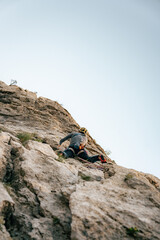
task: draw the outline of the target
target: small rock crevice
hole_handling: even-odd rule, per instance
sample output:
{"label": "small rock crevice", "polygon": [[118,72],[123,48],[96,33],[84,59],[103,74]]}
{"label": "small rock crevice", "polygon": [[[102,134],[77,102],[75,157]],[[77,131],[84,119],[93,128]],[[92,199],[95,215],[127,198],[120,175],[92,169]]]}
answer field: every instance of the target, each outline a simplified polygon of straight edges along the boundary
{"label": "small rock crevice", "polygon": [[13,148],[11,148],[10,154],[10,158],[6,159],[8,160],[7,162],[6,169],[6,173],[3,179],[3,182],[8,183],[8,184],[12,182],[13,178],[14,168],[14,160],[17,156],[17,150]]}
{"label": "small rock crevice", "polygon": [[106,168],[105,166],[103,173],[104,171],[104,178],[106,179],[111,177],[115,175],[116,172],[113,165],[111,164],[109,164]]}

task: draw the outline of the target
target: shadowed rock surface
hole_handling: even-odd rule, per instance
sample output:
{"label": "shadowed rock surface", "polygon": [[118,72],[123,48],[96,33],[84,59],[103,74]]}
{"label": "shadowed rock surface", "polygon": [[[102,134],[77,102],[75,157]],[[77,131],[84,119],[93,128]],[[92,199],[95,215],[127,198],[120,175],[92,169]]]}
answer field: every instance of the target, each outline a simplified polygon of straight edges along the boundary
{"label": "shadowed rock surface", "polygon": [[[0,240],[32,240],[30,239],[39,240],[67,240],[71,239],[76,240],[85,240],[89,239],[98,240],[116,240],[120,239],[125,240],[131,239],[154,240],[160,239],[160,180],[154,176],[118,166],[108,157],[108,163],[103,165],[102,170],[99,162],[93,165],[81,162],[77,159],[63,159],[57,156],[56,151],[59,140],[71,131],[77,131],[79,126],[67,111],[58,103],[42,97],[37,98],[36,94],[22,89],[17,86],[9,86],[0,81]],[[86,146],[90,154],[104,153],[104,150],[89,135],[89,144]],[[22,137],[27,136],[22,142]]]}

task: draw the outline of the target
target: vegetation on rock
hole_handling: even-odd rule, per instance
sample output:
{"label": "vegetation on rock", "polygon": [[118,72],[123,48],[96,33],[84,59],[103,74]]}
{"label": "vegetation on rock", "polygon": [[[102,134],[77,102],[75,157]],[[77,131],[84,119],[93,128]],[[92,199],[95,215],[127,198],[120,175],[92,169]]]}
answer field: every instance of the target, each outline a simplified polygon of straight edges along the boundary
{"label": "vegetation on rock", "polygon": [[16,135],[19,139],[23,145],[29,140],[35,140],[33,141],[43,142],[43,138],[42,140],[41,138],[36,135],[38,134],[32,133],[22,132],[24,133],[19,133]]}

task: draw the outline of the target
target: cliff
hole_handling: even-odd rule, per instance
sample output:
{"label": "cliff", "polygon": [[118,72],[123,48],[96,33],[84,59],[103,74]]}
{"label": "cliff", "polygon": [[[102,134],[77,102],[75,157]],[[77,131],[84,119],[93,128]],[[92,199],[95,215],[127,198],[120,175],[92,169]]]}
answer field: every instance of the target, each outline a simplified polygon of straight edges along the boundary
{"label": "cliff", "polygon": [[[160,180],[154,176],[126,168],[120,167],[109,158],[107,158],[107,163],[102,165],[99,163],[92,165],[82,162],[77,159],[63,159],[56,154],[57,147],[59,140],[71,131],[77,131],[79,126],[68,112],[58,103],[42,97],[38,98],[35,93],[22,89],[17,86],[9,86],[0,81],[0,240],[7,240],[12,239],[16,240],[27,239],[42,240],[63,240],[71,239],[76,240],[98,239],[103,240],[154,239],[160,239]],[[90,154],[103,153],[104,155],[104,151],[89,135],[89,142],[87,148]]]}

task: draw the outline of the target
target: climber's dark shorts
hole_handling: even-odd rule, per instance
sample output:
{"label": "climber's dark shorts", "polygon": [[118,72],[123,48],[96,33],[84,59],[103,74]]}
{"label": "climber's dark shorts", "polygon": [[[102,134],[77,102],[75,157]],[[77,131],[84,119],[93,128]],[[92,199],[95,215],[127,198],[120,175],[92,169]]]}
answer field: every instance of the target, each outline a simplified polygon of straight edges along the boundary
{"label": "climber's dark shorts", "polygon": [[90,157],[89,156],[86,150],[84,149],[86,148],[79,150],[81,149],[75,149],[74,147],[70,146],[63,152],[66,158],[73,158],[77,155],[79,157],[83,159],[88,160],[88,161],[93,163],[97,161],[100,161],[98,157],[100,156],[98,155],[97,155]]}

